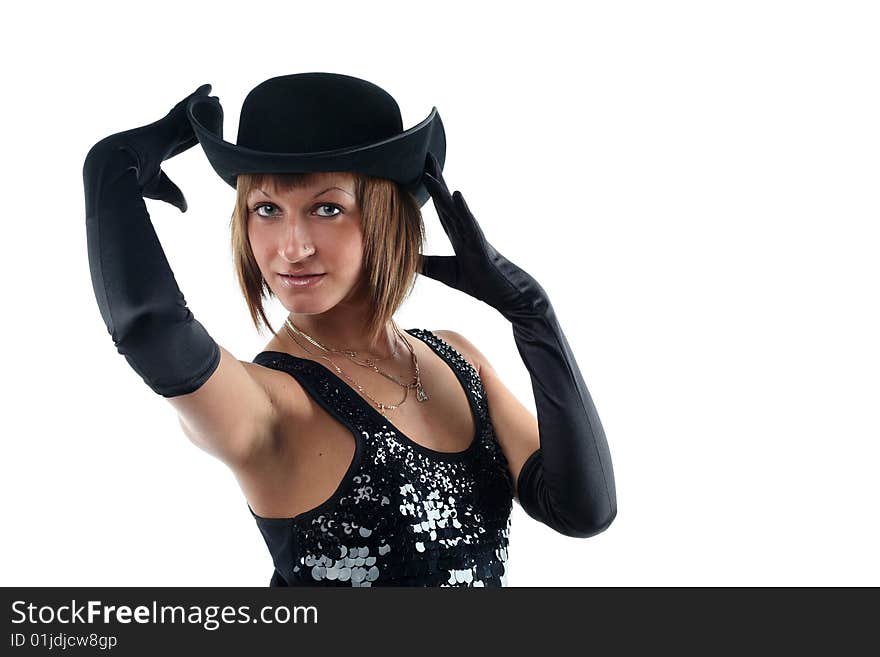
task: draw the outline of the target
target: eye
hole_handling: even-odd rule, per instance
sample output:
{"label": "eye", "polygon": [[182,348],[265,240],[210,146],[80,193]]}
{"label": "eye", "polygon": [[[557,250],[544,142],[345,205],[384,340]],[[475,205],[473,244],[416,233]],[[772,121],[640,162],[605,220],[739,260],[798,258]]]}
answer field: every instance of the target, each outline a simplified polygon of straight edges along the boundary
{"label": "eye", "polygon": [[276,207],[272,204],[266,203],[260,203],[253,207],[250,211],[261,217],[268,217],[265,215],[260,213],[258,209],[265,207]]}
{"label": "eye", "polygon": [[[319,214],[319,216],[326,218],[332,218],[343,212],[341,207],[331,203],[322,203],[314,207],[319,208],[334,208],[339,211],[334,214]],[[269,218],[274,215],[267,215],[258,211],[262,208],[265,207],[277,209],[275,205],[271,203],[260,203],[251,208],[251,211],[261,217],[265,218]]]}
{"label": "eye", "polygon": [[334,217],[338,214],[342,212],[342,208],[334,204],[330,203],[324,203],[315,207],[320,208],[334,208],[340,211],[339,213],[330,215],[318,215],[330,218]]}

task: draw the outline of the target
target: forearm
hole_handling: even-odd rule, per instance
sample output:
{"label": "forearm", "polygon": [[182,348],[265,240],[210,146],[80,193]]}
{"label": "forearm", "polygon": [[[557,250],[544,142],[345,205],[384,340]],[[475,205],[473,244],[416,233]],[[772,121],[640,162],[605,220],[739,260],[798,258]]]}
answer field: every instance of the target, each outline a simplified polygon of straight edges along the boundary
{"label": "forearm", "polygon": [[83,166],[88,256],[93,287],[101,314],[117,349],[151,389],[165,397],[173,397],[191,392],[199,388],[215,370],[220,360],[219,347],[188,309],[152,225],[133,167],[137,165],[137,158],[107,138],[90,149]]}
{"label": "forearm", "polygon": [[529,457],[518,476],[517,487],[521,506],[532,517],[568,536],[589,537],[602,531],[613,521],[617,511],[615,484],[609,447],[596,408],[550,302],[545,298],[526,311],[510,314],[516,346],[530,375],[536,406],[541,448]]}
{"label": "forearm", "polygon": [[456,252],[455,256],[421,256],[421,272],[490,305],[512,323],[515,343],[531,378],[538,418],[540,447],[525,462],[517,478],[517,492],[521,506],[532,517],[568,536],[587,537],[604,530],[616,516],[616,494],[609,450],[597,412],[545,291],[532,276],[502,255],[487,239],[460,192],[450,193],[441,173],[442,166],[432,152],[428,152],[422,179],[434,200],[441,223]]}

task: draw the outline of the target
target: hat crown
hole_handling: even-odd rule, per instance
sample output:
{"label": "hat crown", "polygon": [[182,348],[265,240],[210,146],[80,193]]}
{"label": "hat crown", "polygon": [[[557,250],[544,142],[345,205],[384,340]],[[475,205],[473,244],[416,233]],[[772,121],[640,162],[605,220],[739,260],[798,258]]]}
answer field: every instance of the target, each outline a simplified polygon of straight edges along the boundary
{"label": "hat crown", "polygon": [[397,103],[391,95],[371,82],[351,76],[334,73],[311,72],[279,76],[266,80],[250,91],[243,102],[236,145],[265,152],[302,153],[313,153],[357,146],[391,138],[401,133],[403,129],[401,114]]}

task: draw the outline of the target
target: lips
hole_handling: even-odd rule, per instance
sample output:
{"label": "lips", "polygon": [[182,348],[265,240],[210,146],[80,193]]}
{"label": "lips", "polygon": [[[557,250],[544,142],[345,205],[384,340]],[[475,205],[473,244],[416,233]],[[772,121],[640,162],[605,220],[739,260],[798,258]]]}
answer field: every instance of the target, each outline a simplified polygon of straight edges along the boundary
{"label": "lips", "polygon": [[319,285],[323,280],[325,274],[310,275],[298,276],[282,274],[278,274],[281,279],[280,285],[288,289],[302,289],[311,288]]}

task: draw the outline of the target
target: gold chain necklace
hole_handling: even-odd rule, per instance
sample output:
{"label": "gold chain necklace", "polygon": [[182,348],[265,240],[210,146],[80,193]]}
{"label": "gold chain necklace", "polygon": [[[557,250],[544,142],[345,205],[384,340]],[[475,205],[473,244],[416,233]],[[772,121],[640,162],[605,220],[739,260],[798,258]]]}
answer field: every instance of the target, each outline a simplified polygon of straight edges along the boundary
{"label": "gold chain necklace", "polygon": [[[378,359],[368,359],[367,363],[356,359],[358,352],[349,350],[341,350],[328,347],[296,327],[288,317],[285,323],[289,334],[294,331],[316,346],[327,352],[341,353],[357,364],[368,367],[388,379],[401,386],[414,387],[418,389],[417,399],[421,402],[428,400],[428,396],[421,387],[420,370],[417,359],[409,342],[392,318],[392,327],[407,347],[410,352],[415,371],[413,383],[409,384],[402,383],[395,377],[382,371],[374,364]],[[311,352],[305,347],[307,351]]]}
{"label": "gold chain necklace", "polygon": [[[415,376],[412,384],[405,384],[401,382],[395,377],[380,370],[375,363],[385,359],[387,357],[377,358],[367,358],[364,362],[356,358],[359,352],[328,347],[304,332],[293,324],[288,316],[285,326],[289,334],[293,331],[313,344],[326,352],[340,353],[356,364],[370,368],[385,377],[401,386],[406,385],[413,388],[419,380]],[[417,376],[419,373],[417,359],[408,341],[400,332],[396,325],[392,319],[392,325],[395,332],[403,341],[409,350],[414,363],[414,367]],[[392,357],[397,355],[399,348],[396,348]]]}
{"label": "gold chain necklace", "polygon": [[317,355],[298,339],[297,334],[301,336],[316,346],[328,352],[341,353],[360,365],[369,367],[378,373],[404,388],[404,398],[397,404],[391,405],[380,402],[374,398],[358,383],[351,378],[328,357],[322,354],[316,354],[329,362],[335,370],[350,382],[376,405],[381,414],[385,415],[385,410],[394,410],[403,404],[407,399],[409,389],[415,387],[417,391],[417,401],[422,402],[427,401],[429,397],[421,385],[420,371],[414,351],[406,338],[401,333],[392,319],[392,325],[396,333],[404,342],[410,352],[415,371],[414,383],[408,384],[403,384],[394,377],[381,371],[374,363],[381,359],[370,359],[365,363],[356,360],[357,352],[348,350],[340,350],[327,347],[296,327],[288,317],[285,327],[292,339],[308,353]]}
{"label": "gold chain necklace", "polygon": [[[380,370],[374,363],[385,358],[376,359],[368,358],[365,362],[356,358],[359,352],[348,350],[342,350],[328,347],[311,336],[307,334],[293,324],[288,317],[285,325],[289,334],[293,337],[292,331],[299,335],[326,352],[340,353],[346,356],[350,360],[359,365],[371,368],[378,373],[401,386],[407,385],[414,388],[418,378],[414,377],[413,384],[405,384],[401,382],[395,377]],[[419,372],[417,360],[407,340],[400,336],[410,351],[417,375]],[[399,335],[399,331],[395,328],[395,332]]]}
{"label": "gold chain necklace", "polygon": [[[385,415],[385,410],[392,410],[397,408],[405,402],[408,396],[408,390],[412,385],[397,384],[404,387],[404,398],[397,404],[386,404],[377,400],[371,395],[358,383],[350,377],[335,364],[329,357],[319,354],[318,355],[326,360],[332,365],[335,370],[355,386],[360,391],[370,399],[375,404],[382,415]],[[291,337],[307,352],[314,355],[314,352],[307,347],[297,338],[295,334],[291,333]],[[424,401],[428,399],[427,394],[421,389],[420,380],[416,384],[419,388],[419,401]]]}

